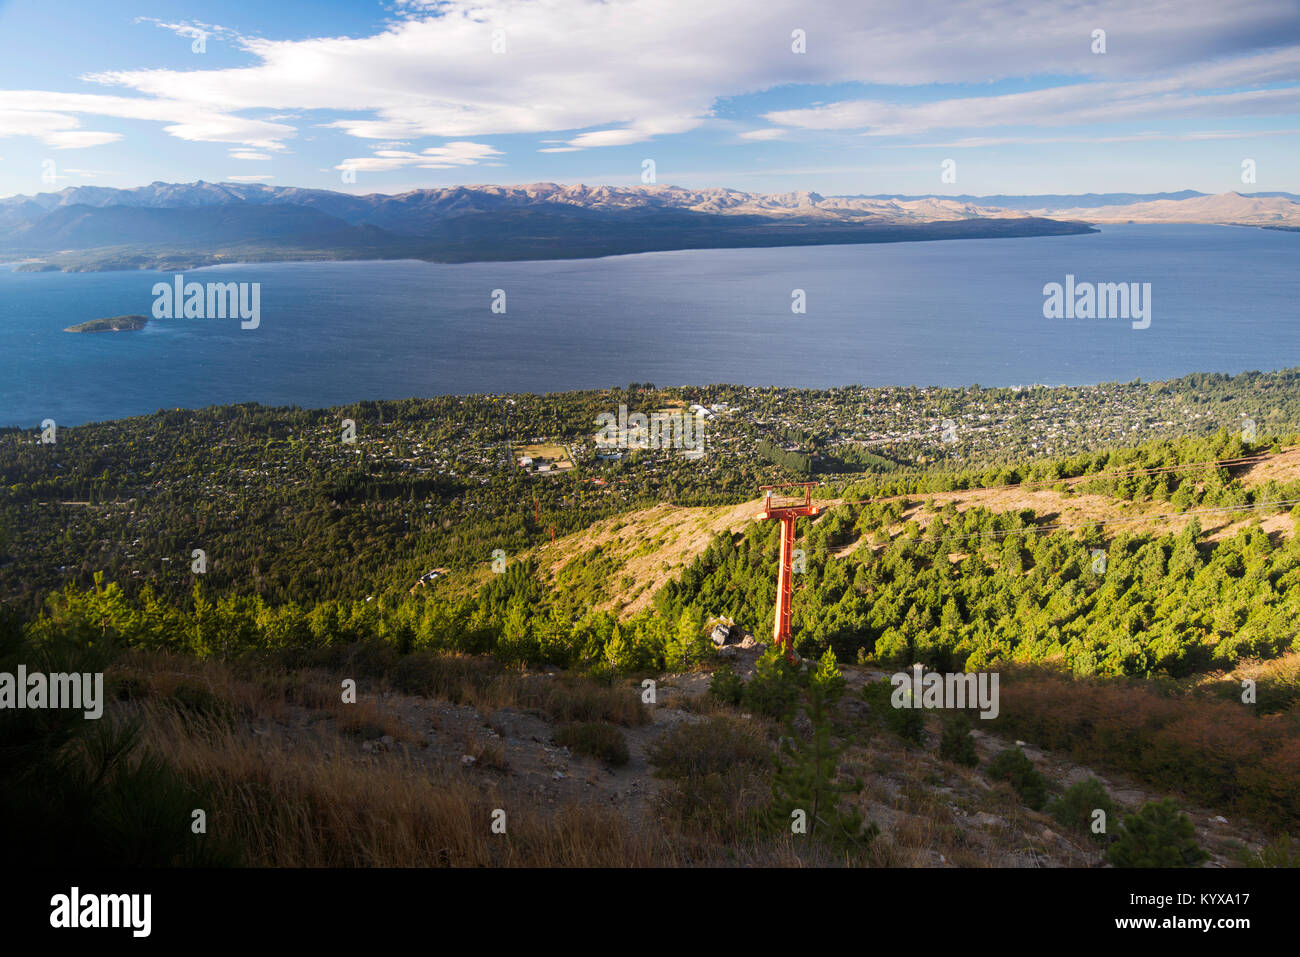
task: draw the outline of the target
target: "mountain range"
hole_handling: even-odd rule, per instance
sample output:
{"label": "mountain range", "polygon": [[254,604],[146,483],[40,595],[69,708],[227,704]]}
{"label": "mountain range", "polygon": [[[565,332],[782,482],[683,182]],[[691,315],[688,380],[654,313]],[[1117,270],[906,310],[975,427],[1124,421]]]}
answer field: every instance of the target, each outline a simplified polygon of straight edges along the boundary
{"label": "mountain range", "polygon": [[570,258],[667,249],[795,245],[1066,234],[1093,231],[1089,223],[1153,222],[1204,223],[1300,228],[1300,196],[1282,193],[1208,195],[1198,192],[1020,196],[828,196],[806,191],[765,195],[726,188],[688,189],[664,185],[614,187],[542,183],[520,186],[473,185],[362,195],[317,189],[200,181],[192,184],[156,183],[129,189],[78,185],[54,192],[0,199],[0,253],[30,269],[183,268],[222,262],[310,259],[415,258],[440,261]]}

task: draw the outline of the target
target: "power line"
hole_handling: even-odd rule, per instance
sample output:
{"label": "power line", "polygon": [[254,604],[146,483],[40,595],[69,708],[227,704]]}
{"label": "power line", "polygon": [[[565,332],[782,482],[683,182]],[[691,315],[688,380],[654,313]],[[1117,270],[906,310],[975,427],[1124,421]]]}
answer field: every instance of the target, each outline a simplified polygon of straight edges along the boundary
{"label": "power line", "polygon": [[1259,453],[1247,456],[1174,465],[1124,470],[1114,470],[1073,476],[989,486],[977,486],[965,489],[934,490],[926,492],[919,491],[879,497],[865,500],[833,501],[837,505],[858,505],[900,500],[919,496],[968,492],[1002,491],[1012,489],[1030,489],[1113,479],[1141,475],[1151,475],[1181,471],[1190,471],[1211,466],[1218,468],[1231,468],[1260,464],[1271,459],[1300,452],[1300,446],[1275,453]]}
{"label": "power line", "polygon": [[[1300,446],[1275,453],[1257,453],[1246,456],[1173,465],[1092,473],[1073,477],[1022,483],[1010,483],[998,486],[988,486],[934,493],[908,493],[865,500],[847,501],[828,500],[828,507],[863,505],[908,499],[926,495],[1025,489],[1041,486],[1051,486],[1065,482],[1075,483],[1116,479],[1132,476],[1195,470],[1208,467],[1229,468],[1254,465],[1300,451]],[[1080,523],[1055,523],[1028,526],[1024,528],[937,538],[920,538],[915,541],[935,544],[976,539],[1002,539],[1012,535],[1048,533],[1058,531],[1105,527],[1111,525],[1160,521],[1166,519],[1225,512],[1246,511],[1300,504],[1300,499],[1206,508],[1172,513],[1161,513]]]}

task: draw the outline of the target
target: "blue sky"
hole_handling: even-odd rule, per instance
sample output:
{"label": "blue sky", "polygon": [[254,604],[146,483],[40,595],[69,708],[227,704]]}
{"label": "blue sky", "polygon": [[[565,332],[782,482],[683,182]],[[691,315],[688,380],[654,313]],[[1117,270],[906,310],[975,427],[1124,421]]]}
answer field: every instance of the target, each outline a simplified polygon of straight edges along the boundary
{"label": "blue sky", "polygon": [[[634,186],[651,158],[660,184],[773,192],[964,194],[1178,190],[1300,191],[1300,3],[1290,0],[1103,2],[829,2],[825,0],[478,0],[470,2],[271,2],[136,3],[0,0],[0,195],[41,192],[73,185],[134,186],[151,182],[234,181],[384,193],[452,184],[555,182]],[[1253,159],[1257,181],[1242,183],[1242,162]],[[944,160],[954,160],[955,182],[943,181]]]}

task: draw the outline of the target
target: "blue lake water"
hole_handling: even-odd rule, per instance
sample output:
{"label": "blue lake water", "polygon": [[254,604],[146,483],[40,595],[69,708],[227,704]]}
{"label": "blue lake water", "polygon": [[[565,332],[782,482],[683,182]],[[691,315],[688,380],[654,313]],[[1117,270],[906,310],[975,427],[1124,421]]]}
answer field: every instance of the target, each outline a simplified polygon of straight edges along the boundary
{"label": "blue lake water", "polygon": [[[1193,371],[1235,372],[1300,366],[1300,233],[1214,226],[1114,226],[1083,236],[764,249],[663,252],[592,260],[444,265],[413,262],[305,263],[228,266],[186,272],[188,281],[261,283],[261,326],[245,331],[235,319],[152,319],[143,331],[78,335],[61,331],[76,322],[123,313],[152,314],[153,285],[171,273],[16,273],[0,267],[0,425],[34,426],[48,416],[63,426],[181,407],[242,402],[320,407],[367,399],[487,392],[544,392],[652,381],[659,386],[724,382],[781,386],[1075,384],[1175,377]],[[1043,286],[1071,274],[1080,282],[1152,283],[1151,327],[1139,330],[1123,319],[1045,319]],[[807,314],[790,313],[794,289],[806,292]],[[505,315],[490,310],[495,289],[506,292]]]}

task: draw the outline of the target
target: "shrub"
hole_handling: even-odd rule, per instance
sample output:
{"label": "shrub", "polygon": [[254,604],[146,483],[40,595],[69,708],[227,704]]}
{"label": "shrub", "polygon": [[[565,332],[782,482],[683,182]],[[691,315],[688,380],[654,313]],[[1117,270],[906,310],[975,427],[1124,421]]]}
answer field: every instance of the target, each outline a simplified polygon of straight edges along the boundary
{"label": "shrub", "polygon": [[775,719],[781,719],[793,712],[807,673],[786,661],[779,646],[774,645],[760,657],[756,664],[755,674],[746,685],[743,698],[745,706],[751,710]]}
{"label": "shrub", "polygon": [[520,707],[540,709],[554,721],[563,723],[574,722],[607,721],[626,726],[634,726],[650,722],[650,713],[643,703],[638,690],[622,684],[607,686],[584,676],[564,674],[551,678],[544,676],[530,676],[523,681],[517,696]]}
{"label": "shrub", "polygon": [[745,684],[729,664],[718,667],[713,674],[709,688],[709,694],[718,701],[733,705],[740,705],[744,694]]}
{"label": "shrub", "polygon": [[1105,815],[1104,820],[1107,828],[1118,819],[1118,807],[1100,782],[1095,778],[1090,777],[1073,785],[1065,791],[1063,795],[1049,804],[1047,811],[1064,829],[1081,834],[1087,834],[1094,842],[1103,843],[1107,841],[1106,831],[1099,833],[1093,830],[1094,811],[1101,810]]}
{"label": "shrub", "polygon": [[819,687],[825,693],[827,704],[833,704],[839,699],[846,687],[846,682],[838,667],[838,662],[833,648],[828,646],[825,651],[811,677],[810,683]]}
{"label": "shrub", "polygon": [[761,800],[771,774],[771,748],[760,731],[752,725],[727,717],[717,717],[695,724],[683,724],[666,733],[647,750],[657,777],[669,779],[655,801],[661,818],[697,840],[731,841],[756,834],[762,809]]}
{"label": "shrub", "polygon": [[1001,713],[995,724],[1001,732],[1037,742],[1041,747],[1066,754],[1079,763],[1126,772],[1165,792],[1179,792],[1199,804],[1245,815],[1257,824],[1276,833],[1296,833],[1300,825],[1300,723],[1270,720],[1265,725],[1257,714],[1241,707],[1238,684],[1236,704],[1206,696],[1169,695],[1146,681],[1072,680],[1041,671],[1029,671],[1001,686]]}
{"label": "shrub", "polygon": [[1249,867],[1284,868],[1300,868],[1300,841],[1294,841],[1290,835],[1283,835],[1271,843],[1262,847],[1258,853],[1245,855],[1244,864]]}
{"label": "shrub", "polygon": [[[214,807],[203,781],[189,779],[159,755],[140,745],[144,721],[139,717],[121,723],[109,712],[97,720],[85,720],[81,711],[64,707],[0,711],[0,843],[12,860],[52,860],[70,868],[211,866],[240,863],[241,850],[216,833],[197,841],[190,829],[192,809]],[[29,642],[0,608],[0,672],[12,673],[21,662],[34,673],[92,673],[105,671],[116,657],[110,648],[71,641],[60,629],[41,642]],[[199,694],[192,700],[220,714],[213,701]],[[177,708],[178,713],[195,716],[197,712]]]}
{"label": "shrub", "polygon": [[772,804],[769,811],[769,823],[778,831],[791,833],[796,818],[801,816],[808,838],[818,837],[838,846],[850,846],[870,842],[879,832],[874,824],[864,827],[863,817],[854,805],[846,809],[840,805],[842,797],[862,790],[862,781],[849,782],[838,779],[839,760],[846,746],[832,744],[827,695],[822,685],[815,682],[803,707],[811,726],[811,734],[806,740],[796,733],[793,717],[788,718],[779,753],[774,759],[776,770],[772,782]]}
{"label": "shrub", "polygon": [[940,757],[953,763],[973,767],[979,763],[974,739],[970,733],[969,719],[962,715],[954,715],[943,722],[939,751]]}
{"label": "shrub", "polygon": [[665,733],[647,749],[649,760],[656,767],[655,776],[674,778],[698,776],[728,769],[736,765],[767,766],[772,750],[760,731],[747,723],[728,717],[716,717],[702,722],[680,725]]}
{"label": "shrub", "polygon": [[553,734],[554,741],[557,745],[569,748],[577,753],[602,760],[613,766],[626,765],[630,757],[625,736],[619,728],[604,722],[594,721],[568,725],[560,728]]}
{"label": "shrub", "polygon": [[205,720],[222,727],[232,727],[236,722],[238,709],[203,686],[186,683],[177,684],[171,698],[187,723],[195,724]]}
{"label": "shrub", "polygon": [[115,692],[116,698],[120,701],[131,701],[142,700],[151,696],[152,690],[146,682],[133,675],[123,675],[117,679]]}
{"label": "shrub", "polygon": [[401,658],[391,670],[391,681],[398,690],[415,695],[444,697],[454,703],[465,703],[476,694],[483,693],[503,670],[501,664],[491,657],[428,651],[416,651]]}
{"label": "shrub", "polygon": [[989,776],[995,779],[1009,781],[1019,796],[1024,805],[1034,810],[1041,810],[1047,799],[1047,788],[1046,781],[1019,747],[1002,751],[991,760],[987,769]]}
{"label": "shrub", "polygon": [[1189,867],[1197,865],[1208,858],[1208,854],[1196,844],[1194,827],[1188,817],[1179,810],[1173,799],[1167,798],[1158,802],[1147,802],[1136,814],[1128,816],[1121,825],[1116,839],[1107,850],[1108,859],[1113,866],[1130,868]]}
{"label": "shrub", "polygon": [[892,686],[886,682],[869,682],[863,689],[863,697],[888,731],[907,742],[918,745],[924,745],[925,738],[924,711],[917,708],[901,708],[895,707],[892,700],[893,692]]}

